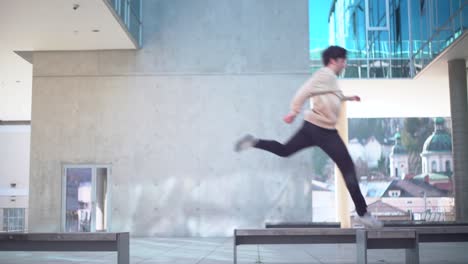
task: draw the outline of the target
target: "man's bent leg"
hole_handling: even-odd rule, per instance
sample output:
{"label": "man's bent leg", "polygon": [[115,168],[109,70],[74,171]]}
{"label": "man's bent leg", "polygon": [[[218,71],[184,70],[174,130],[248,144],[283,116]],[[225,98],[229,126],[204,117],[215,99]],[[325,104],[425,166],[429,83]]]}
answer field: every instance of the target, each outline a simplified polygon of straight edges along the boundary
{"label": "man's bent leg", "polygon": [[286,144],[282,144],[278,142],[273,140],[269,140],[259,139],[253,147],[267,151],[282,157],[287,157],[295,153],[300,150],[314,145],[314,141],[312,137],[305,132],[304,124],[290,139]]}

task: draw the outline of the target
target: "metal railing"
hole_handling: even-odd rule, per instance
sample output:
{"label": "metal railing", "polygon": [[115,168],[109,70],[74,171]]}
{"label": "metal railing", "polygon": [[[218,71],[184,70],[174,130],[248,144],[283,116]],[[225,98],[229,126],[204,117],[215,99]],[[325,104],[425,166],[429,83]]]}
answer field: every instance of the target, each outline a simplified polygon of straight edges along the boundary
{"label": "metal railing", "polygon": [[[419,12],[411,12],[415,7],[421,8],[416,1],[408,1],[407,11],[408,20],[407,25],[400,25],[409,30],[407,39],[399,40],[390,36],[395,29],[388,30],[388,21],[384,23],[386,31],[376,31],[384,28],[370,26],[367,22],[364,29],[369,30],[364,40],[363,36],[345,35],[340,32],[336,32],[335,41],[344,46],[348,51],[348,68],[344,74],[344,78],[413,78],[465,32],[468,26],[468,0],[430,0],[426,2],[426,7]],[[320,59],[320,51],[315,48],[310,51],[311,70],[321,66]],[[334,14],[334,8],[330,13],[337,17],[338,22],[343,22],[343,14]],[[310,42],[324,43],[322,39],[311,37]],[[395,16],[393,9],[386,7],[386,14],[390,13],[391,17]],[[368,10],[365,11],[359,21],[361,24],[363,18],[368,18]],[[413,22],[417,24],[419,20],[420,27],[412,27]],[[388,20],[388,14],[382,17]],[[362,28],[363,24],[356,27]],[[388,4],[393,2],[384,1]]]}
{"label": "metal railing", "polygon": [[464,33],[468,26],[464,20],[463,13],[468,7],[468,1],[460,1],[460,8],[454,12],[444,24],[436,30],[428,40],[420,46],[418,50],[413,54],[412,59],[413,64],[415,69],[415,75],[421,71],[428,65],[440,54]]}

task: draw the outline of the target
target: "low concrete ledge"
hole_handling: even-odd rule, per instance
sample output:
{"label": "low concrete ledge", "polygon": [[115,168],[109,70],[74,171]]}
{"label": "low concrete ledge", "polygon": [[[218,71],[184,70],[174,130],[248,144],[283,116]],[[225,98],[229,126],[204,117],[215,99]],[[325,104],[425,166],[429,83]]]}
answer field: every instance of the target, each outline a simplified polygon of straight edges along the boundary
{"label": "low concrete ledge", "polygon": [[331,244],[356,243],[357,257],[358,263],[367,263],[367,249],[405,249],[406,259],[406,263],[419,263],[419,242],[468,242],[468,226],[464,225],[459,225],[425,226],[421,225],[400,227],[385,227],[381,229],[344,229],[331,227],[285,228],[245,229],[238,229],[234,230],[234,263],[237,263],[237,246],[242,245],[265,244]]}
{"label": "low concrete ledge", "polygon": [[0,233],[0,251],[117,251],[117,264],[129,264],[129,232],[115,233],[10,233]]}

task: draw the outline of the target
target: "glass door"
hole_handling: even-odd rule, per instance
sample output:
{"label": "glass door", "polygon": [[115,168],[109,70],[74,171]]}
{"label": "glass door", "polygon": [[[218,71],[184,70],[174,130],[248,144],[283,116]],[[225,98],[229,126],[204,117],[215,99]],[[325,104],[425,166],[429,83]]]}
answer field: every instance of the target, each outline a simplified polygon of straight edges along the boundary
{"label": "glass door", "polygon": [[62,228],[64,232],[102,232],[109,231],[108,227],[109,217],[109,196],[108,189],[109,180],[108,178],[110,170],[109,166],[83,165],[64,165],[62,208]]}

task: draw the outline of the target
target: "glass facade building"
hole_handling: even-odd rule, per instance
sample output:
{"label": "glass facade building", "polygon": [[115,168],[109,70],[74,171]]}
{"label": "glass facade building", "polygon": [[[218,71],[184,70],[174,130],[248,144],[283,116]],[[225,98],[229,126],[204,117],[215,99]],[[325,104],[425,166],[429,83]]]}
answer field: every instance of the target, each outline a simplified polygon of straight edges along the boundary
{"label": "glass facade building", "polygon": [[142,37],[142,0],[107,0],[110,4],[121,21],[125,26],[132,37],[139,46],[141,46],[142,40],[141,35]]}
{"label": "glass facade building", "polygon": [[[329,44],[344,46],[349,51],[348,60],[348,66],[344,74],[345,78],[412,78],[432,61],[439,54],[459,37],[468,27],[468,0],[332,0],[328,18],[329,30]],[[311,54],[311,68],[321,67],[320,54]],[[310,5],[316,4],[311,0]]]}

